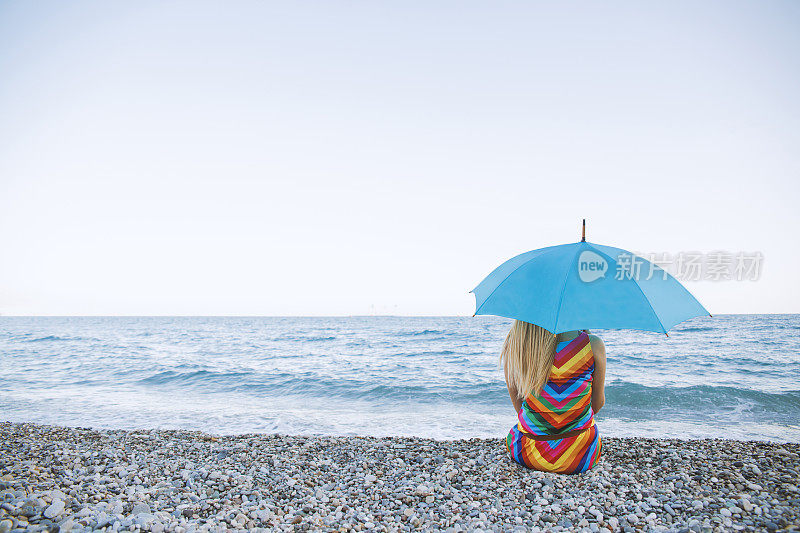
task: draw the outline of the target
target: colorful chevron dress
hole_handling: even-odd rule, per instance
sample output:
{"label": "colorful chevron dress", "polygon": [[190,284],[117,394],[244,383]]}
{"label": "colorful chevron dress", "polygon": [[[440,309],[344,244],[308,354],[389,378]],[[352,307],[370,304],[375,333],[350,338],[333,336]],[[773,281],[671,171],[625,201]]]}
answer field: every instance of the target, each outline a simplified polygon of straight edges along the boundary
{"label": "colorful chevron dress", "polygon": [[[575,339],[558,343],[549,380],[538,397],[528,394],[518,415],[518,424],[512,428],[506,439],[507,448],[515,461],[531,469],[568,474],[586,472],[600,459],[601,443],[594,419],[591,405],[592,375],[594,368],[594,358],[588,334],[582,331]],[[589,428],[574,436],[552,440],[537,440],[523,434],[542,435],[554,435]]]}

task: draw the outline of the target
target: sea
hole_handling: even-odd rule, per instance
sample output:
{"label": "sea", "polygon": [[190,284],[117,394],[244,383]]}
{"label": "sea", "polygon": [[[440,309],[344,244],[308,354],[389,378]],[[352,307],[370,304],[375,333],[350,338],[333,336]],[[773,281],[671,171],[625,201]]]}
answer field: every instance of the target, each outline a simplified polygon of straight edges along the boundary
{"label": "sea", "polygon": [[[516,420],[499,364],[499,352],[511,321],[492,317],[363,317],[0,317],[0,420],[95,428],[198,430],[218,434],[269,433],[316,435],[411,436],[445,439],[504,437]],[[639,331],[592,331],[603,338],[607,348],[606,406],[595,416],[601,435],[689,439],[714,438],[800,442],[800,315],[722,315],[683,322],[666,335]]]}

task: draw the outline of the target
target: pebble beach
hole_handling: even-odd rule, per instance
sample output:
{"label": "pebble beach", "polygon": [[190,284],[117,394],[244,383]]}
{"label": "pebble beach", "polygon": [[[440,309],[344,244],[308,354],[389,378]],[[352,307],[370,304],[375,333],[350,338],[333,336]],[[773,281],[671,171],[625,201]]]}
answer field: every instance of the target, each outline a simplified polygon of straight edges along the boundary
{"label": "pebble beach", "polygon": [[264,435],[218,436],[199,432],[98,430],[0,422],[0,533],[11,531],[145,530],[177,532],[243,530],[280,531],[616,531],[752,531],[797,530],[800,523],[799,444],[710,439],[691,440],[603,438],[603,460],[590,472],[572,477],[526,470],[509,460],[501,439],[437,440],[418,438],[395,438]]}

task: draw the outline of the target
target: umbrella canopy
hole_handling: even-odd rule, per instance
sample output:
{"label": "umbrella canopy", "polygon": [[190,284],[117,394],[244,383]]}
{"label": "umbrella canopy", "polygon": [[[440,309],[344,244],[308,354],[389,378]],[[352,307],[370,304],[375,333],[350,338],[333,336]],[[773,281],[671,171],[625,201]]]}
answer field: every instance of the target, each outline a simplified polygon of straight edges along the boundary
{"label": "umbrella canopy", "polygon": [[539,249],[516,256],[499,266],[471,291],[476,297],[476,315],[494,315],[516,319],[535,324],[555,333],[581,329],[633,329],[665,333],[678,323],[697,316],[709,315],[708,311],[673,277],[661,268],[644,259],[622,249],[582,241]]}

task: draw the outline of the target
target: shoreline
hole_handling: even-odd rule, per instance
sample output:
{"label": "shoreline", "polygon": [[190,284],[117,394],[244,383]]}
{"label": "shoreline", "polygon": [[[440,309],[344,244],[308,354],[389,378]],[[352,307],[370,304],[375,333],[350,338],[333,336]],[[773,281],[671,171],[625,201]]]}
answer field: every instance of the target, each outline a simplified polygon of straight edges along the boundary
{"label": "shoreline", "polygon": [[174,531],[222,531],[228,529],[410,531],[414,530],[585,531],[711,531],[800,529],[800,443],[711,439],[693,440],[604,437],[601,463],[585,474],[566,476],[526,470],[509,459],[502,439],[437,440],[411,437],[386,438],[253,434],[220,436],[185,430],[100,430],[22,423],[0,422],[0,533],[12,530],[79,529]]}

